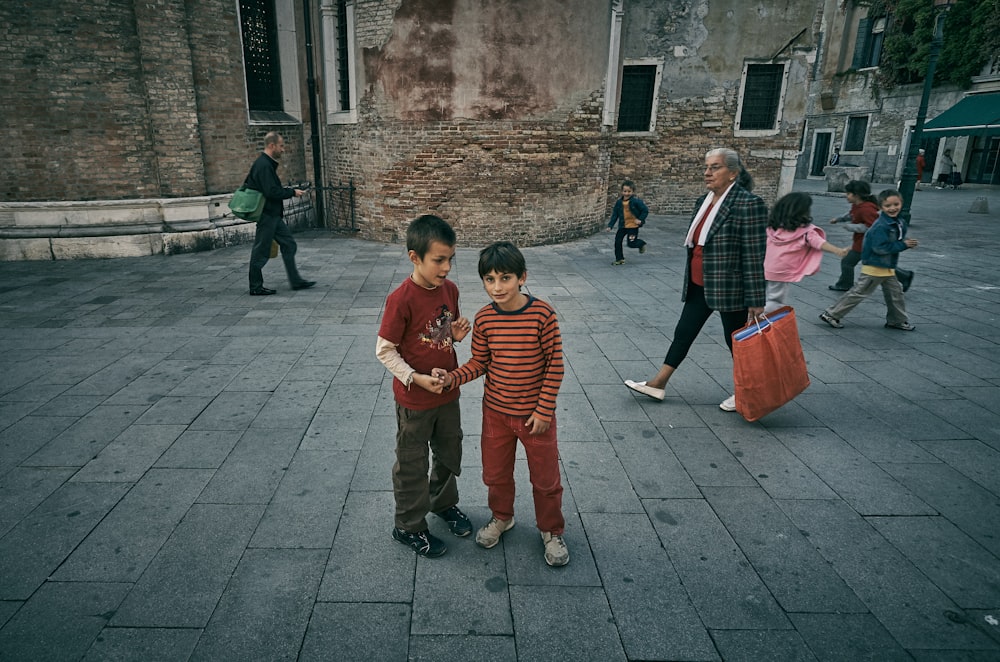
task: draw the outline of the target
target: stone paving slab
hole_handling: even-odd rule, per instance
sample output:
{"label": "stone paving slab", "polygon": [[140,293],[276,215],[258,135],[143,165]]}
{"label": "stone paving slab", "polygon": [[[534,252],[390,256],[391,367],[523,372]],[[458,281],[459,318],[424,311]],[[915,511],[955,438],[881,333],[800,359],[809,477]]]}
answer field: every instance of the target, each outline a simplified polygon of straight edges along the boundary
{"label": "stone paving slab", "polygon": [[[442,559],[422,559],[391,539],[395,418],[390,378],[373,353],[384,298],[411,270],[403,248],[314,231],[299,234],[299,267],[319,285],[291,292],[274,261],[264,270],[275,297],[250,297],[245,294],[246,245],[195,254],[76,262],[0,263],[0,439],[0,660],[212,659],[520,660],[994,660],[1000,657],[1000,354],[999,193],[994,189],[918,192],[911,232],[922,244],[902,259],[918,275],[905,300],[916,333],[886,331],[880,296],[861,304],[836,331],[816,318],[837,296],[827,289],[839,271],[835,259],[791,289],[812,385],[793,402],[752,424],[716,405],[732,391],[732,365],[717,318],[711,319],[659,403],[625,389],[621,380],[649,378],[662,362],[679,314],[685,217],[654,216],[643,232],[650,249],[613,268],[611,238],[603,233],[562,245],[527,248],[528,290],[555,305],[563,332],[567,369],[557,408],[570,565],[554,569],[544,565],[523,449],[516,454],[516,525],[492,551],[452,536],[437,516],[428,524],[450,547]],[[490,517],[479,454],[482,383],[464,385],[460,402],[465,434],[459,502],[477,526]],[[461,245],[451,277],[460,287],[462,312],[470,317],[488,300],[475,270],[478,247]],[[796,188],[813,193],[813,216],[820,225],[848,209],[843,196],[826,194],[824,182],[800,181]],[[989,215],[966,213],[979,195],[990,197]],[[851,235],[827,226],[830,242],[845,246]]]}

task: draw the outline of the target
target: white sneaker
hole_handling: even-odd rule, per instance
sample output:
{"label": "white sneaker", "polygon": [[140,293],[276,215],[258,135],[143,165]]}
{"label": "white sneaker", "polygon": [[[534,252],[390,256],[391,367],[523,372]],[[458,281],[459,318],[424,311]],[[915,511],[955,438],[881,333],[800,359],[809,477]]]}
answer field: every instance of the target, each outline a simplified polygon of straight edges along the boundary
{"label": "white sneaker", "polygon": [[554,567],[563,566],[569,563],[569,554],[568,549],[561,535],[555,535],[548,532],[542,532],[541,535],[544,546],[544,557],[547,564]]}
{"label": "white sneaker", "polygon": [[630,380],[625,380],[625,385],[629,388],[635,391],[643,394],[658,401],[663,401],[665,397],[665,389],[656,388],[647,385],[645,381],[637,382]]}
{"label": "white sneaker", "polygon": [[476,543],[482,547],[488,549],[495,547],[498,544],[503,533],[511,529],[514,525],[514,518],[504,521],[492,516],[488,523],[477,532],[476,539]]}
{"label": "white sneaker", "polygon": [[735,395],[732,395],[725,400],[719,404],[720,409],[729,412],[736,411],[736,402]]}

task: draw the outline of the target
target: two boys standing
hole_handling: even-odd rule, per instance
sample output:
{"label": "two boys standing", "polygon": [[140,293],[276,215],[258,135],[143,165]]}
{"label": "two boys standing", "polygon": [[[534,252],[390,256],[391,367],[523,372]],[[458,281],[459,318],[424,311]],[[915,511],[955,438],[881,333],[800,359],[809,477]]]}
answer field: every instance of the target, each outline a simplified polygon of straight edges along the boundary
{"label": "two boys standing", "polygon": [[478,311],[472,337],[472,358],[459,368],[454,346],[470,332],[470,322],[459,314],[457,286],[447,279],[455,253],[456,234],[446,221],[428,214],[413,220],[407,231],[407,251],[415,270],[387,299],[376,347],[376,355],[392,374],[397,417],[396,460],[392,471],[396,511],[393,538],[423,556],[436,557],[446,553],[447,546],[429,532],[425,516],[431,511],[443,519],[455,536],[465,537],[473,530],[469,519],[458,507],[457,476],[461,473],[462,439],[458,386],[485,374],[481,444],[483,471],[492,517],[476,534],[476,543],[487,549],[497,545],[502,534],[514,526],[514,461],[517,440],[524,446],[533,488],[537,525],[541,533],[546,563],[554,567],[567,564],[570,557],[563,538],[565,525],[561,510],[562,489],[559,471],[555,413],[556,396],[563,377],[561,338],[555,313],[550,305],[520,291],[528,275],[522,253],[510,242],[497,242],[480,252],[479,273],[492,302]]}

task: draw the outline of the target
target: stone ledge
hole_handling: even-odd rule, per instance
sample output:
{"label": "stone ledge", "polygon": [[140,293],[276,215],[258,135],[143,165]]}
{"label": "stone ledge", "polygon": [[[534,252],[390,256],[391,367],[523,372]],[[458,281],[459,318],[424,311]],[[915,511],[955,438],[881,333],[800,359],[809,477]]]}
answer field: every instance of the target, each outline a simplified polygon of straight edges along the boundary
{"label": "stone ledge", "polygon": [[843,165],[845,166],[828,166],[824,167],[824,173],[827,184],[827,192],[844,192],[847,183],[853,180],[870,181],[870,168],[862,166]]}
{"label": "stone ledge", "polygon": [[[204,251],[254,241],[255,224],[232,216],[227,207],[232,194],[171,199],[145,199],[122,201],[89,201],[14,203],[0,203],[0,261],[55,260],[131,257]],[[312,217],[312,209],[286,220],[293,228]]]}

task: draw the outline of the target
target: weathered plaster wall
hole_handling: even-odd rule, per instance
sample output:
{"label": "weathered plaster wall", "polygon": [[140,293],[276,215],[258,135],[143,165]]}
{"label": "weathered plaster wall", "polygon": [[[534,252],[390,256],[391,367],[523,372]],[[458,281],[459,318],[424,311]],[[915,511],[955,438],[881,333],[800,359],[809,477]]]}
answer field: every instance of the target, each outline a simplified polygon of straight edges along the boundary
{"label": "weathered plaster wall", "polygon": [[[623,55],[624,59],[657,58],[664,62],[655,136],[618,135],[612,142],[612,171],[609,201],[623,178],[634,179],[647,202],[659,213],[689,213],[696,197],[703,192],[702,164],[705,151],[722,146],[737,149],[757,183],[756,191],[770,201],[778,195],[783,165],[795,162],[807,99],[807,83],[815,50],[816,4],[788,2],[720,3],[705,0],[674,2],[655,0],[631,0],[627,3],[623,32]],[[790,64],[780,128],[773,136],[734,137],[740,85],[745,60],[766,61],[772,57]]]}
{"label": "weathered plaster wall", "polygon": [[404,0],[389,6],[359,3],[356,14],[362,95],[358,124],[329,127],[326,147],[331,180],[355,179],[362,237],[388,241],[400,241],[410,220],[420,213],[435,212],[453,224],[462,242],[484,243],[504,237],[525,245],[555,242],[595,232],[603,217],[607,175],[607,150],[600,126],[602,85],[606,69],[610,11],[605,1],[520,3],[450,0]]}

